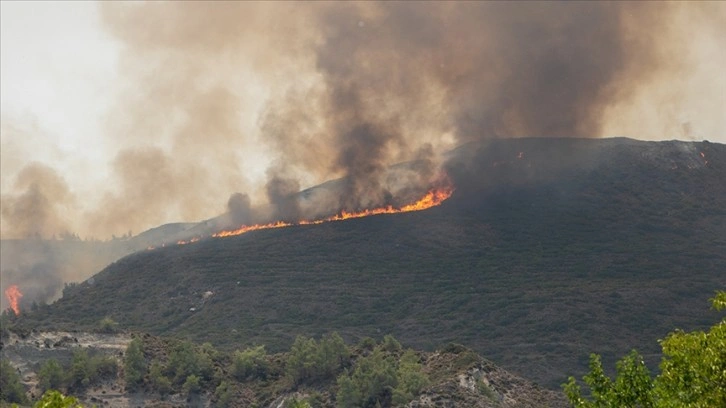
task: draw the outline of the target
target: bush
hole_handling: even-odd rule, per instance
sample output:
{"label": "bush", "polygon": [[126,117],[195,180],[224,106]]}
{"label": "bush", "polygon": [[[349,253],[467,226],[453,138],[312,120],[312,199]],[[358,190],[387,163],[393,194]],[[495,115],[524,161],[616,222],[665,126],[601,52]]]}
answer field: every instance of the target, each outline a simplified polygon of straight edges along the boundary
{"label": "bush", "polygon": [[66,380],[66,376],[62,367],[56,359],[49,359],[43,363],[38,373],[39,383],[41,390],[46,391],[52,389],[60,389],[65,388]]}
{"label": "bush", "polygon": [[400,360],[397,375],[398,385],[393,391],[393,399],[392,401],[394,405],[404,404],[410,401],[424,388],[430,384],[428,376],[424,373],[418,357],[413,350],[409,349],[403,355]]}
{"label": "bush", "polygon": [[144,375],[146,371],[146,363],[144,358],[141,339],[134,339],[128,344],[124,358],[124,367],[126,387],[130,389],[134,389],[142,383]]}
{"label": "bush", "polygon": [[90,383],[89,360],[87,352],[84,350],[76,350],[73,354],[69,376],[70,387],[85,387]]}
{"label": "bush", "polygon": [[50,390],[45,392],[39,401],[35,403],[34,408],[83,408],[83,405],[79,404],[76,398],[71,396],[66,396],[57,391],[53,390]]}
{"label": "bush", "polygon": [[310,382],[322,379],[330,378],[334,378],[335,374],[347,363],[350,357],[349,351],[343,340],[336,332],[321,339],[319,343],[313,339],[302,336],[297,337],[290,351],[286,367],[287,374],[295,385],[305,381]]}
{"label": "bush", "polygon": [[20,377],[13,366],[6,360],[2,359],[0,362],[0,401],[4,401],[10,403],[14,403],[23,404],[27,403],[27,399],[24,388],[20,381]]}
{"label": "bush", "polygon": [[383,350],[384,350],[388,352],[397,352],[401,350],[402,348],[401,344],[391,335],[385,335],[383,339],[382,346]]}
{"label": "bush", "polygon": [[159,361],[153,361],[150,366],[149,371],[149,381],[152,387],[163,396],[169,394],[172,389],[171,381],[163,374],[163,367]]}
{"label": "bush", "polygon": [[[616,367],[616,375],[614,380],[605,375],[598,355],[592,354],[590,358],[590,372],[582,378],[590,389],[590,398],[584,397],[576,380],[571,376],[563,387],[572,407],[583,408],[611,406],[676,407],[684,406],[697,407],[707,407],[726,406],[726,337],[726,317],[706,332],[699,331],[688,333],[677,331],[673,332],[660,342],[663,350],[663,356],[660,366],[661,373],[652,379],[640,355],[635,350],[619,361]],[[726,292],[720,290],[712,300],[713,309],[720,310],[726,309]]]}
{"label": "bush", "polygon": [[243,351],[235,351],[233,358],[233,374],[239,381],[243,381],[249,378],[255,378],[266,379],[268,368],[268,364],[266,360],[265,346],[258,346],[253,348],[248,348]]}
{"label": "bush", "polygon": [[233,398],[232,388],[227,381],[223,381],[215,388],[215,402],[214,406],[218,408],[225,408],[229,406]]}
{"label": "bush", "polygon": [[177,384],[181,384],[191,375],[198,377],[202,380],[208,380],[212,379],[214,369],[211,357],[206,353],[196,351],[193,344],[188,342],[182,342],[170,353],[168,369],[173,377],[173,382]]}
{"label": "bush", "polygon": [[116,333],[118,330],[118,323],[109,317],[104,317],[106,318],[101,319],[98,324],[99,330],[102,333]]}
{"label": "bush", "polygon": [[187,377],[182,387],[185,394],[190,395],[198,393],[201,389],[200,384],[200,380],[197,376],[192,374]]}
{"label": "bush", "polygon": [[339,391],[335,398],[340,408],[354,407],[374,407],[378,405],[390,405],[391,390],[395,388],[398,382],[395,364],[392,358],[386,356],[380,348],[376,348],[371,355],[359,359],[352,374],[344,373],[338,379]]}

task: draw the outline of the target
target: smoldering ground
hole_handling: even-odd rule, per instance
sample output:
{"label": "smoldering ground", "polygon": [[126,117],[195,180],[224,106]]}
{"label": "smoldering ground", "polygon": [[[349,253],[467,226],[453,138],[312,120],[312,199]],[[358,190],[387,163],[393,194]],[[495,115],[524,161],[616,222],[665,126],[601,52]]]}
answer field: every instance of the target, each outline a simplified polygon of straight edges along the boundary
{"label": "smoldering ground", "polygon": [[[105,117],[105,137],[115,148],[115,156],[108,158],[108,179],[88,196],[77,196],[75,187],[84,177],[60,172],[49,162],[44,173],[32,172],[31,157],[13,158],[16,167],[3,169],[2,204],[2,237],[25,237],[36,232],[46,237],[68,230],[84,236],[106,238],[176,220],[203,220],[228,211],[235,222],[277,217],[289,219],[392,203],[402,191],[425,189],[437,175],[440,153],[464,142],[482,139],[529,136],[578,136],[682,137],[685,128],[692,137],[708,138],[726,129],[720,110],[724,105],[725,81],[716,68],[723,67],[726,7],[720,3],[530,2],[424,2],[256,3],[240,2],[104,3],[100,4],[102,22],[109,35],[121,45],[118,83],[109,91],[115,101]],[[296,191],[332,179],[341,179],[340,187],[301,203]],[[426,172],[392,176],[387,170],[391,165],[420,158],[426,152]],[[67,187],[67,194],[55,194],[42,187],[50,178]]]}

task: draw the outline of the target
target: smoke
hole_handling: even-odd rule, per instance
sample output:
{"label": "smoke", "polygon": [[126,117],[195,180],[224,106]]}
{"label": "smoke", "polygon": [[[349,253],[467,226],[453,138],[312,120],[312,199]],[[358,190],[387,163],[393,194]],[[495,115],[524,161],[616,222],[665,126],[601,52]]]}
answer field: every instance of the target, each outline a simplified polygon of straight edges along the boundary
{"label": "smoke", "polygon": [[[426,189],[439,176],[440,154],[460,144],[481,139],[531,136],[554,137],[628,136],[638,138],[715,138],[726,134],[723,111],[726,81],[720,71],[724,64],[726,6],[718,3],[532,2],[350,2],[328,3],[170,2],[100,3],[103,26],[121,47],[118,84],[111,90],[114,102],[106,117],[106,138],[117,152],[108,161],[109,176],[94,198],[79,197],[73,210],[73,186],[64,186],[60,195],[46,192],[50,184],[15,183],[14,188],[3,187],[3,236],[48,235],[63,229],[100,237],[147,229],[165,222],[204,220],[226,211],[235,224],[277,218],[289,219],[395,203]],[[301,189],[337,178],[323,190],[297,194]]]}
{"label": "smoke", "polygon": [[2,196],[0,200],[0,210],[3,220],[9,220],[8,224],[4,223],[8,235],[23,238],[40,238],[68,232],[71,221],[65,218],[65,214],[72,211],[74,199],[65,181],[51,168],[39,163],[32,163],[27,165],[17,174],[14,184],[15,194]]}

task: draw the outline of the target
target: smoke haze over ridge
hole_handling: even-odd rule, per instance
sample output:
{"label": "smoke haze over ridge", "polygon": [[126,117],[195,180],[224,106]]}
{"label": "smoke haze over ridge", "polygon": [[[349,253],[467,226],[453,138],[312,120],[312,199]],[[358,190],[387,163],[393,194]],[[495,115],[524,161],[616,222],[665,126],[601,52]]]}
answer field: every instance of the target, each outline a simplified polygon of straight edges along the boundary
{"label": "smoke haze over ridge", "polygon": [[[299,217],[307,214],[289,194],[329,179],[345,177],[343,193],[323,202],[332,211],[388,204],[403,187],[385,176],[388,165],[423,158],[425,170],[406,178],[406,183],[424,188],[437,177],[438,154],[459,144],[480,139],[533,136],[552,137],[621,137],[726,141],[726,79],[722,73],[726,64],[726,6],[720,3],[672,3],[414,2],[386,3],[111,2],[97,4],[102,30],[119,49],[114,82],[101,89],[109,103],[99,116],[102,133],[92,137],[103,167],[90,169],[64,162],[62,143],[38,136],[41,132],[16,115],[2,113],[2,238],[50,237],[67,231],[102,238],[143,230],[166,222],[203,220],[229,210],[237,222],[257,217]],[[270,203],[270,209],[262,215],[253,209]]]}

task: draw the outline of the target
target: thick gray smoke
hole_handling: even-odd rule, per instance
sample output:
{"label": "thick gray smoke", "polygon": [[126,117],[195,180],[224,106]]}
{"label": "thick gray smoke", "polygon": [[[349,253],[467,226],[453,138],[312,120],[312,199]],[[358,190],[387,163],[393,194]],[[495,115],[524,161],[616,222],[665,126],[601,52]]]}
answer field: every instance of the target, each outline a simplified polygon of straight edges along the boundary
{"label": "thick gray smoke", "polygon": [[[117,156],[109,162],[109,178],[92,202],[78,196],[80,206],[68,207],[69,194],[45,194],[46,184],[18,181],[16,189],[3,189],[3,235],[17,237],[37,233],[45,236],[66,229],[101,238],[144,230],[165,222],[203,220],[226,210],[234,221],[305,217],[398,202],[402,195],[425,189],[436,178],[439,154],[463,142],[487,138],[534,136],[641,136],[626,132],[650,126],[665,131],[657,136],[707,135],[698,130],[723,131],[726,125],[713,114],[723,103],[723,79],[713,67],[723,67],[726,7],[718,3],[532,2],[347,2],[328,3],[170,2],[125,3],[101,2],[102,25],[121,46],[119,89],[107,118],[107,138],[117,146]],[[332,179],[340,179],[335,188],[301,197],[296,191]],[[411,166],[391,175],[389,166],[423,158],[426,173],[414,173]],[[685,115],[669,128],[656,125],[663,116],[672,118]],[[248,196],[231,196],[239,190]]]}
{"label": "thick gray smoke", "polygon": [[[18,133],[3,119],[1,230],[6,249],[9,238],[72,236],[106,238],[143,231],[167,222],[204,220],[226,212],[223,222],[233,225],[324,216],[340,211],[406,202],[417,197],[438,179],[441,153],[467,141],[523,136],[564,137],[628,136],[638,138],[711,138],[725,134],[726,5],[718,2],[334,2],[100,2],[102,24],[110,36],[121,45],[114,101],[105,118],[106,132],[101,136],[117,153],[99,173],[109,175],[91,197],[78,195],[70,176],[34,160],[39,138]],[[3,282],[26,275],[25,287],[43,299],[58,290],[60,280],[76,280],[78,271],[92,272],[117,253],[103,254],[90,242],[99,259],[69,256],[88,265],[57,266],[59,250],[42,249],[9,263],[3,254]],[[32,287],[33,276],[51,283],[47,288]],[[329,179],[318,189],[307,189]]]}

